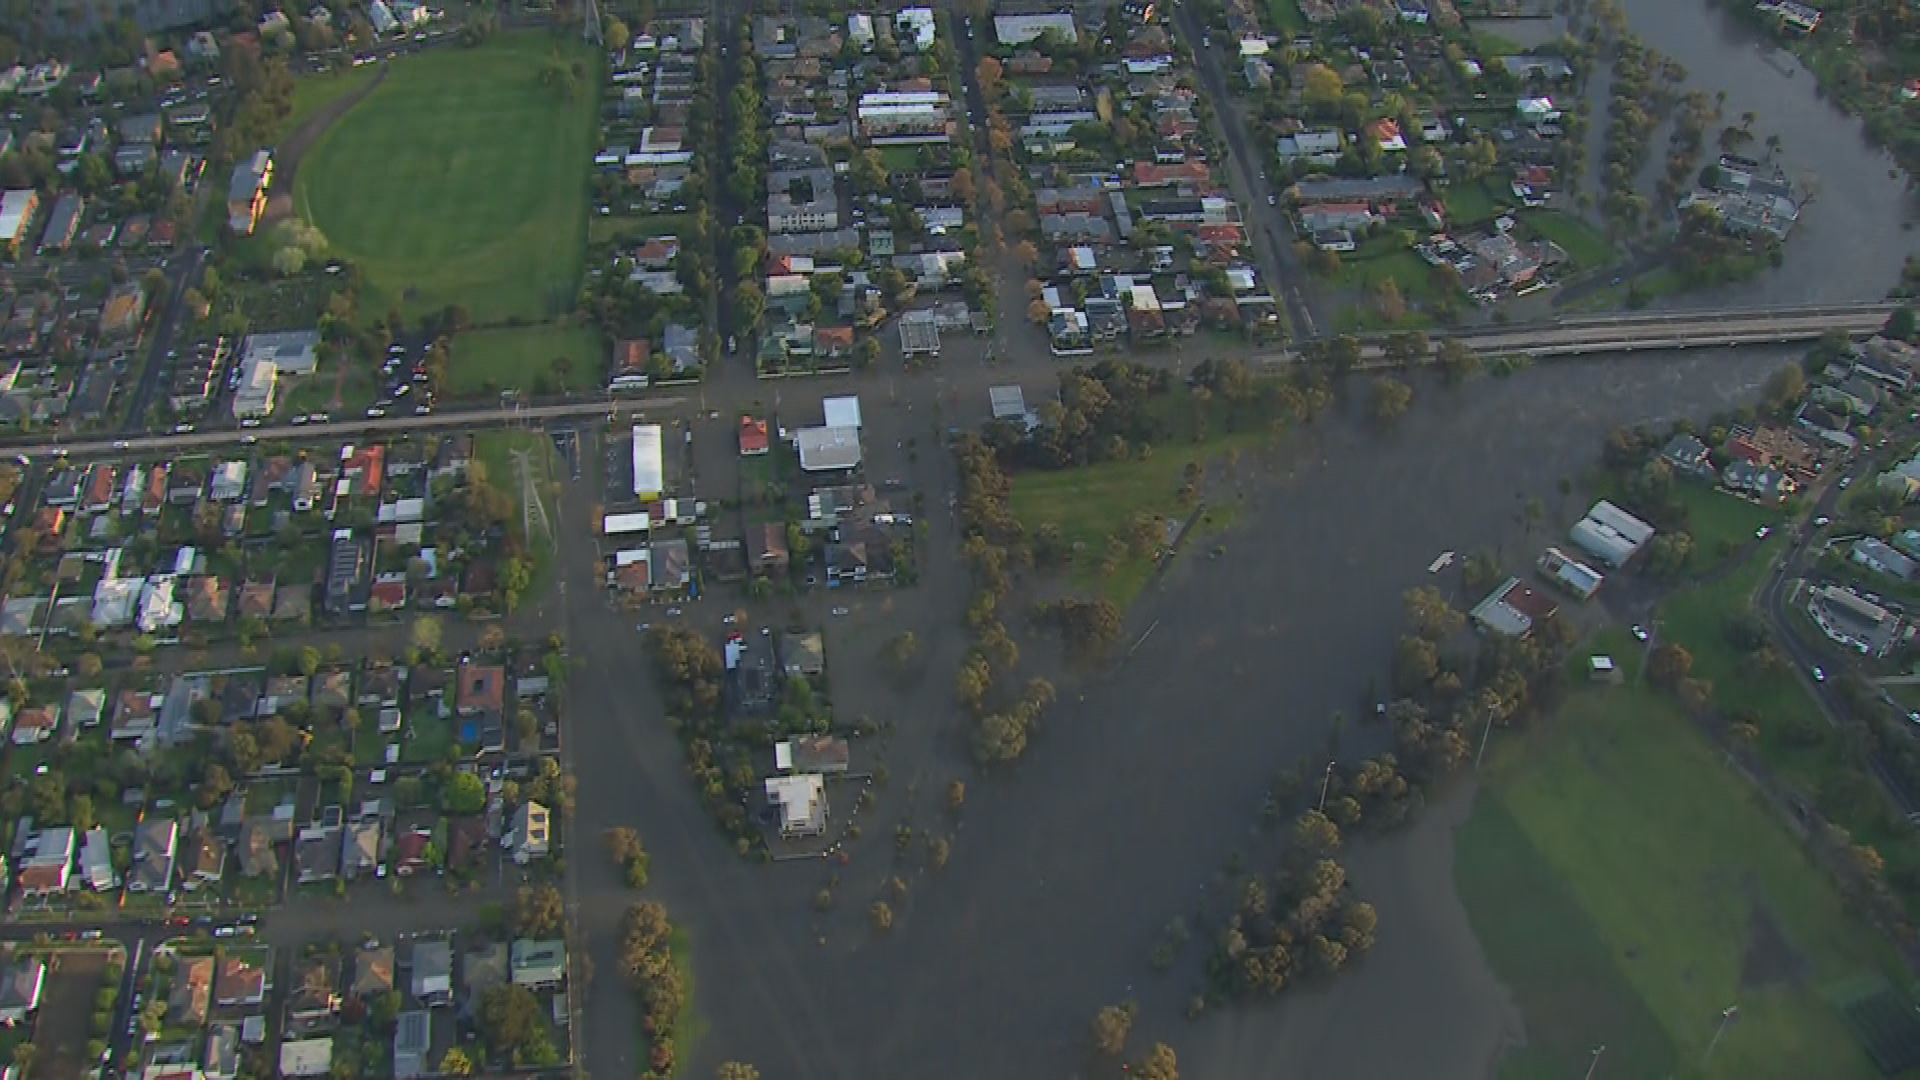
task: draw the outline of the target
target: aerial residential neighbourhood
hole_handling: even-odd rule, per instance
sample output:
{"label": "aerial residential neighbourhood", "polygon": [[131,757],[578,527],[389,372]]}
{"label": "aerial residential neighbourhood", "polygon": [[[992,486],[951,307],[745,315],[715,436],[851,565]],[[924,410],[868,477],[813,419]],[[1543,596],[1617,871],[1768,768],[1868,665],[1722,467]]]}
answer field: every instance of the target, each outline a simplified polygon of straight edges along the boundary
{"label": "aerial residential neighbourhood", "polygon": [[1920,900],[1920,266],[1910,238],[1920,98],[1916,27],[1894,8],[1618,0],[1100,0],[869,4],[606,0],[145,0],[119,5],[0,3],[0,1072],[16,1078],[545,1077],[1880,1077],[1920,1072],[1913,943]]}

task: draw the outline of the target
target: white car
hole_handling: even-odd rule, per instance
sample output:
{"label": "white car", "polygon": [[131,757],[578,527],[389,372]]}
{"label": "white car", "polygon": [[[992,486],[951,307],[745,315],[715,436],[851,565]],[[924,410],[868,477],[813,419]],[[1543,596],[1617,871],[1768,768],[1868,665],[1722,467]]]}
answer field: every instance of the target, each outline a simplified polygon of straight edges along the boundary
{"label": "white car", "polygon": [[1821,666],[1815,666],[1811,668],[1811,675],[1816,682],[1824,682],[1827,678]]}
{"label": "white car", "polygon": [[1841,490],[1845,490],[1849,488],[1852,482],[1852,477],[1843,477],[1839,482],[1839,487]]}
{"label": "white car", "polygon": [[1756,531],[1755,538],[1765,540],[1770,534],[1770,526],[1762,525]]}
{"label": "white car", "polygon": [[1650,639],[1650,634],[1645,628],[1639,625],[1635,625],[1631,627],[1631,632],[1636,641],[1645,642]]}
{"label": "white car", "polygon": [[1823,515],[1815,518],[1813,524],[1817,527],[1825,527],[1831,523],[1831,518],[1827,516]]}

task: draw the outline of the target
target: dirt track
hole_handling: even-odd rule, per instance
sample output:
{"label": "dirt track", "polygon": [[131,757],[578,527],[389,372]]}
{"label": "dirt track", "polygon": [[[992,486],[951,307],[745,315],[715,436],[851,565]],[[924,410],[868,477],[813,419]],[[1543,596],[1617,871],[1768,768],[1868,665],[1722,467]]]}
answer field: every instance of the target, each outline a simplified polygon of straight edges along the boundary
{"label": "dirt track", "polygon": [[385,65],[363,86],[343,95],[315,112],[275,148],[274,179],[264,221],[278,221],[290,212],[292,194],[300,165],[321,134],[344,114],[363,100],[385,80],[390,69]]}

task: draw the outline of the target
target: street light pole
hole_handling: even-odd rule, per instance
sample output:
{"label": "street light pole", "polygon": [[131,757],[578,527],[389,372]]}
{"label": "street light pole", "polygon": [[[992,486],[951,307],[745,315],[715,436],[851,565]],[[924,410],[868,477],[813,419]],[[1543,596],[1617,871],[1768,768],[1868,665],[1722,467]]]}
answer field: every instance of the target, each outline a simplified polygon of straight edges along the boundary
{"label": "street light pole", "polygon": [[1323,785],[1317,809],[1320,812],[1324,812],[1324,806],[1329,790],[1331,775],[1336,763],[1334,760],[1329,760],[1323,775]]}
{"label": "street light pole", "polygon": [[1605,1045],[1601,1044],[1591,1052],[1589,1066],[1585,1074],[1584,1080],[1590,1080],[1594,1077],[1598,1062],[1606,1049]]}
{"label": "street light pole", "polygon": [[1735,1003],[1722,1011],[1720,1022],[1703,1056],[1702,1065],[1702,1071],[1704,1072],[1714,1053],[1717,1046],[1730,1022],[1738,1015],[1738,1007]]}

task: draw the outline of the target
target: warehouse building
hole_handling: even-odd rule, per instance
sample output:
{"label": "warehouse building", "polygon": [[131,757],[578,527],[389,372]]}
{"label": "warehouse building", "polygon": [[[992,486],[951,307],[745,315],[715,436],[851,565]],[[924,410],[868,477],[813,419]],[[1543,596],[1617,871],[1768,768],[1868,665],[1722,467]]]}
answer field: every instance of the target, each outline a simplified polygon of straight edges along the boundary
{"label": "warehouse building", "polygon": [[1576,547],[1613,568],[1618,568],[1630,561],[1655,533],[1655,529],[1607,501],[1601,499],[1570,531],[1569,538]]}

